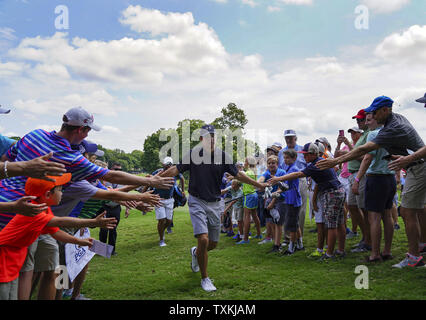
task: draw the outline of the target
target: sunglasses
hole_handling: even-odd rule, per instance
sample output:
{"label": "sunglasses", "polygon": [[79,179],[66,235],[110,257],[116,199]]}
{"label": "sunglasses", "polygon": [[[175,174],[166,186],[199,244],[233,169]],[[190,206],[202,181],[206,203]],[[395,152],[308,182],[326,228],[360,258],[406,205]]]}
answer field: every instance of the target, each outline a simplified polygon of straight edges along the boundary
{"label": "sunglasses", "polygon": [[364,119],[360,119],[358,118],[356,119],[357,123],[365,122],[365,117]]}
{"label": "sunglasses", "polygon": [[122,171],[122,168],[115,168],[111,170],[118,171]]}

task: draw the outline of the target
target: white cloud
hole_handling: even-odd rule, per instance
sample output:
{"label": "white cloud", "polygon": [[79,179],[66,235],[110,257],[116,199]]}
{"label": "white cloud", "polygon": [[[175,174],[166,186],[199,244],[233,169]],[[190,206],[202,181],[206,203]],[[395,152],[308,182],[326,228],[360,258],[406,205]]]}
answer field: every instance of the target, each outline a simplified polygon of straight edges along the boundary
{"label": "white cloud", "polygon": [[369,9],[377,13],[389,13],[394,12],[399,10],[410,3],[410,0],[361,0],[361,3],[366,5]]}
{"label": "white cloud", "polygon": [[412,64],[417,64],[424,65],[426,62],[426,25],[421,26],[415,25],[400,33],[394,33],[384,39],[375,49],[375,54],[379,57],[394,62],[406,62]]}
{"label": "white cloud", "polygon": [[15,31],[15,30],[11,28],[7,27],[4,27],[0,28],[0,38],[2,38],[8,40],[15,40],[18,38],[14,35]]}
{"label": "white cloud", "polygon": [[241,0],[242,4],[248,5],[249,6],[253,8],[254,7],[258,6],[260,4],[253,0]]}
{"label": "white cloud", "polygon": [[116,127],[112,126],[105,125],[101,127],[102,132],[103,132],[118,133],[116,134],[122,133],[120,129]]}
{"label": "white cloud", "polygon": [[280,2],[284,4],[291,5],[311,5],[313,4],[313,0],[277,0]]}
{"label": "white cloud", "polygon": [[277,12],[281,11],[281,8],[276,6],[268,6],[267,8],[268,12]]}

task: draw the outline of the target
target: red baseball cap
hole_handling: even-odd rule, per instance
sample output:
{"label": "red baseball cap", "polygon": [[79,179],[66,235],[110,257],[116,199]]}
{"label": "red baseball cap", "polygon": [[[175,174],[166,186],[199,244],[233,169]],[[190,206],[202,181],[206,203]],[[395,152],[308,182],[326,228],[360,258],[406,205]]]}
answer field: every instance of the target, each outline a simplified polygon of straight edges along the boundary
{"label": "red baseball cap", "polygon": [[54,182],[40,179],[32,178],[28,178],[25,185],[25,191],[26,195],[30,196],[34,196],[38,197],[45,194],[45,192],[51,190],[56,186],[63,185],[67,183],[71,180],[71,173],[66,173],[61,176],[46,176],[55,180]]}
{"label": "red baseball cap", "polygon": [[358,111],[357,115],[353,116],[352,119],[356,119],[354,118],[360,119],[364,119],[366,118],[366,114],[364,109],[362,109]]}

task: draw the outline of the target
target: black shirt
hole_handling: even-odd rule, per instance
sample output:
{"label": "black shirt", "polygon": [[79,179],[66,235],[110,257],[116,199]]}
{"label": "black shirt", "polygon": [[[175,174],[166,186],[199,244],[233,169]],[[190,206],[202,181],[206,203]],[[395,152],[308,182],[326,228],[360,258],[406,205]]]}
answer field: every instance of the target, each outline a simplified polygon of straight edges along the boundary
{"label": "black shirt", "polygon": [[221,190],[222,178],[225,172],[235,176],[238,174],[238,170],[234,164],[231,157],[221,149],[215,149],[213,153],[209,153],[204,156],[204,151],[202,147],[197,146],[184,156],[181,163],[176,166],[179,172],[182,173],[188,170],[190,171],[189,186],[188,193],[208,202],[213,202],[221,199]]}
{"label": "black shirt", "polygon": [[386,121],[383,127],[372,141],[382,147],[390,154],[405,156],[416,151],[424,146],[423,140],[420,137],[409,121],[403,116],[393,112]]}
{"label": "black shirt", "polygon": [[309,163],[305,169],[301,171],[308,177],[312,177],[312,178],[318,186],[318,191],[321,191],[331,189],[337,189],[342,185],[338,179],[334,168],[324,169],[326,170],[320,170],[315,164],[319,161],[323,159],[317,157],[313,162]]}

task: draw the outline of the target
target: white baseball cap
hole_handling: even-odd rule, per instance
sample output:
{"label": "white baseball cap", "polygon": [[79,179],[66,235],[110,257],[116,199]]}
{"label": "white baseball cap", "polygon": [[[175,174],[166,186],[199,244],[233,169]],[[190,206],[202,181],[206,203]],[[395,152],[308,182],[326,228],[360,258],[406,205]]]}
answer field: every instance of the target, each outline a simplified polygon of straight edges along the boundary
{"label": "white baseball cap", "polygon": [[169,164],[173,164],[173,159],[170,157],[165,157],[163,161],[164,166],[165,165]]}
{"label": "white baseball cap", "polygon": [[80,106],[72,108],[65,113],[63,118],[63,122],[66,124],[73,126],[87,126],[96,131],[100,131],[100,127],[94,124],[94,119],[93,115],[90,114]]}

